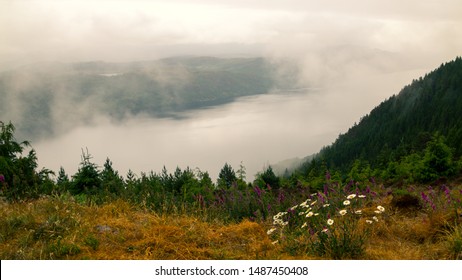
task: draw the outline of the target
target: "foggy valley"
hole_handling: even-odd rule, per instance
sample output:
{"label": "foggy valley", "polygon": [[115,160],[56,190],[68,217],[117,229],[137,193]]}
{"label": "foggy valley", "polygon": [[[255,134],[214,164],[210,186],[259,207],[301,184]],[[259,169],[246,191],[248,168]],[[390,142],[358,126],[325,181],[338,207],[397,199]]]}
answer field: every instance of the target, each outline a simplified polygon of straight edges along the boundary
{"label": "foggy valley", "polygon": [[61,165],[71,174],[77,170],[82,148],[88,150],[100,167],[108,156],[123,175],[131,168],[134,172],[159,172],[164,164],[170,171],[177,166],[208,170],[213,178],[226,161],[236,168],[242,163],[247,169],[249,180],[266,166],[291,158],[302,158],[315,153],[332,142],[381,101],[397,93],[406,84],[460,53],[460,19],[456,9],[442,8],[455,4],[450,0],[437,7],[414,1],[405,4],[399,9],[358,0],[346,6],[341,0],[324,4],[293,0],[286,4],[272,2],[263,4],[258,1],[174,1],[102,1],[93,5],[54,1],[2,1],[1,6],[0,30],[4,40],[0,48],[0,119],[15,123],[18,139],[30,140],[38,155],[40,165],[56,171]]}
{"label": "foggy valley", "polygon": [[[328,86],[316,83],[317,87],[309,88],[310,82],[304,81],[298,65],[291,65],[287,62],[278,64],[268,72],[249,80],[246,71],[253,71],[255,61],[260,62],[261,58],[230,59],[205,57],[180,57],[154,62],[138,62],[119,64],[100,62],[93,62],[74,64],[53,63],[32,65],[20,70],[6,72],[1,77],[3,89],[0,93],[8,100],[10,106],[5,108],[3,118],[9,117],[16,123],[19,137],[30,140],[38,156],[40,166],[56,171],[62,166],[70,174],[74,174],[78,169],[83,149],[88,150],[97,165],[102,166],[106,158],[112,159],[115,168],[125,176],[130,169],[138,175],[142,172],[160,172],[164,166],[172,172],[176,167],[198,169],[209,172],[214,180],[225,163],[230,163],[236,170],[241,164],[245,166],[248,181],[269,166],[290,158],[301,158],[316,153],[324,146],[333,142],[339,134],[344,131],[375,105],[418,74],[416,70],[397,72],[378,72],[368,75],[368,81],[359,82],[363,77],[357,74]],[[191,101],[188,96],[206,96],[204,92],[215,99],[203,103]],[[246,87],[229,86],[226,81],[234,79],[235,83],[246,83]],[[230,68],[237,73],[230,79],[223,75],[229,74]],[[197,80],[200,73],[206,75],[206,80]],[[227,89],[229,98],[220,99]],[[187,64],[167,64],[187,60]],[[208,71],[217,71],[218,75],[213,75]],[[385,85],[379,89],[375,88],[377,84]],[[279,168],[281,173],[284,169],[284,165]],[[374,96],[368,93],[374,89]],[[277,82],[286,77],[283,83]]]}

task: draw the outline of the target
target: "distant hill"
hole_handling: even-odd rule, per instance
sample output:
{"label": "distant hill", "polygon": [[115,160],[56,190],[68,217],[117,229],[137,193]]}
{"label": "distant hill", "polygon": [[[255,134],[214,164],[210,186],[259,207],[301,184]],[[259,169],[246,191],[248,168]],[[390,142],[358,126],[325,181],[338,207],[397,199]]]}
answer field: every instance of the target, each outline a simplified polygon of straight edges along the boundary
{"label": "distant hill", "polygon": [[273,90],[294,88],[297,68],[286,64],[275,63],[262,58],[175,57],[153,61],[146,61],[126,63],[110,63],[98,61],[79,63],[39,63],[0,73],[0,119],[15,122],[19,135],[28,139],[35,139],[48,136],[67,129],[73,125],[89,122],[97,115],[107,116],[114,120],[120,120],[133,115],[144,115],[154,117],[171,116],[182,110],[226,103],[238,97],[268,93]]}
{"label": "distant hill", "polygon": [[[404,87],[399,94],[395,95],[384,101],[345,133],[340,135],[334,143],[322,149],[316,159],[323,162],[328,168],[347,172],[356,160],[367,162],[373,168],[383,168],[391,161],[395,161],[414,152],[422,151],[434,134],[438,133],[445,137],[447,146],[451,147],[455,158],[460,158],[462,154],[462,60],[459,56],[453,61],[443,64],[437,69],[414,81],[409,85]],[[301,168],[305,171],[309,169],[311,164],[308,160]]]}
{"label": "distant hill", "polygon": [[281,176],[285,176],[289,175],[294,171],[301,167],[302,164],[309,161],[313,159],[316,155],[311,155],[301,158],[297,157],[283,160],[276,163],[270,165],[276,175]]}

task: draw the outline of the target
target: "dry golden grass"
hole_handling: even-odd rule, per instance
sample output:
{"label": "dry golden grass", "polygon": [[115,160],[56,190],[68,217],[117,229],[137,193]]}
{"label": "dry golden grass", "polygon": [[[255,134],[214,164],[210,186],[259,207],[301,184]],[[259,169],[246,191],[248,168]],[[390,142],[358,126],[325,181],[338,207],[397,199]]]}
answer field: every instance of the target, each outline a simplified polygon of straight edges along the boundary
{"label": "dry golden grass", "polygon": [[[290,254],[283,244],[272,244],[266,233],[269,228],[268,224],[247,221],[226,224],[220,221],[207,222],[199,217],[185,214],[159,215],[133,206],[121,200],[100,206],[87,206],[79,204],[68,198],[53,198],[49,197],[26,203],[0,203],[0,259],[178,259],[197,260],[212,259],[312,259],[317,257],[307,255],[302,247],[292,249]],[[375,226],[371,236],[367,243],[364,259],[460,259],[462,255],[462,230],[459,218],[449,212],[435,212],[431,214],[421,211],[411,214],[394,209],[388,197],[380,202],[388,211]],[[301,235],[299,244],[306,243]]]}
{"label": "dry golden grass", "polygon": [[195,217],[184,215],[159,216],[153,213],[135,208],[120,200],[100,207],[79,205],[73,202],[63,202],[56,199],[44,198],[34,202],[7,204],[1,206],[1,229],[0,255],[2,259],[142,259],[242,259],[279,258],[276,248],[269,239],[263,226],[255,222],[243,221],[237,224],[207,223]]}
{"label": "dry golden grass", "polygon": [[383,222],[377,224],[366,250],[366,259],[406,260],[413,260],[454,259],[447,245],[448,239],[453,235],[455,227],[451,226],[456,223],[460,224],[461,220],[449,212],[437,211],[430,214],[423,211],[414,212],[402,211],[395,209],[390,205],[388,205],[389,212]]}

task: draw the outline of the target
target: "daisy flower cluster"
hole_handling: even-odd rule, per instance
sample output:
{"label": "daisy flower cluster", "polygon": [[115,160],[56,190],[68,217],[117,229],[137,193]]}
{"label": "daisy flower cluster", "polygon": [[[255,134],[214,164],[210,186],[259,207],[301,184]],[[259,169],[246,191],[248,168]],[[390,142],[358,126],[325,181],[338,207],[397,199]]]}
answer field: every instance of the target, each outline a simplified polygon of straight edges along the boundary
{"label": "daisy flower cluster", "polygon": [[301,203],[290,207],[287,212],[280,212],[273,216],[273,226],[267,231],[267,235],[271,235],[279,229],[281,234],[288,231],[298,231],[303,230],[312,235],[320,233],[329,233],[335,225],[338,222],[350,215],[357,216],[352,219],[358,220],[364,217],[366,224],[371,224],[380,220],[376,217],[386,211],[383,206],[377,206],[373,212],[375,215],[369,217],[363,209],[366,201],[366,195],[349,194],[345,197],[334,197],[328,198],[321,193],[315,193]]}
{"label": "daisy flower cluster", "polygon": [[363,194],[353,193],[345,195],[342,191],[330,192],[320,192],[313,194],[301,203],[288,208],[286,212],[280,212],[273,216],[273,222],[271,228],[266,232],[274,240],[273,244],[278,243],[281,239],[285,242],[292,242],[294,246],[300,246],[302,241],[308,250],[320,256],[328,256],[335,259],[350,258],[354,258],[360,256],[364,251],[365,241],[371,234],[371,224],[379,222],[378,216],[385,212],[385,208],[380,205],[375,207],[371,207],[372,202],[372,197],[367,197]]}

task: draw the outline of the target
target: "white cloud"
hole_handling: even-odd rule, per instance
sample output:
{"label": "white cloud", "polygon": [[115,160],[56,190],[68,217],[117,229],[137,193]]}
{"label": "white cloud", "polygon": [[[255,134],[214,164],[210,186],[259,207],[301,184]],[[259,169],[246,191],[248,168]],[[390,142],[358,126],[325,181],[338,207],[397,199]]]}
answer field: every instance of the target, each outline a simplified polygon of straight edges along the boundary
{"label": "white cloud", "polygon": [[265,44],[270,53],[300,53],[304,51],[348,44],[396,52],[412,53],[411,48],[435,54],[435,48],[452,56],[461,49],[461,18],[462,2],[454,0],[426,1],[379,1],[361,0],[343,1],[337,0],[323,1],[290,0],[284,1],[264,0],[132,1],[0,1],[0,32],[2,36],[0,48],[0,62],[12,64],[35,60],[108,60],[112,61],[150,59],[162,56],[162,47],[167,50],[176,45],[259,44]]}

